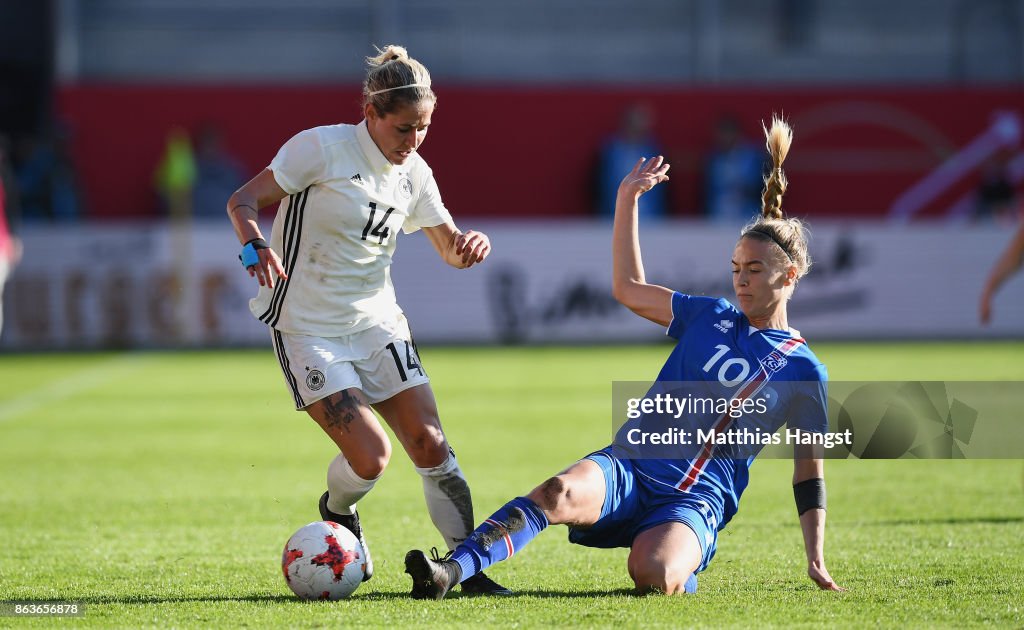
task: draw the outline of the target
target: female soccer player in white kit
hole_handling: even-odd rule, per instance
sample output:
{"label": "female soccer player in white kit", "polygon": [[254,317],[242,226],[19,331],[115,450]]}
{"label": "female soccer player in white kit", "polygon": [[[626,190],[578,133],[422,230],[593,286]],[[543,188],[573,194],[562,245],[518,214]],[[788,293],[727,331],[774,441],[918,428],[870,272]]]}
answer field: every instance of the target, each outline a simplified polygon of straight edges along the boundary
{"label": "female soccer player in white kit", "polygon": [[[430,517],[451,549],[475,528],[470,490],[441,428],[436,403],[391,282],[390,269],[399,229],[409,233],[422,229],[445,262],[460,269],[482,262],[492,249],[485,233],[459,231],[442,201],[431,170],[417,152],[426,135],[436,101],[427,69],[398,46],[389,46],[367,62],[362,122],[318,127],[302,131],[285,143],[269,166],[230,197],[227,210],[243,248],[241,258],[250,275],[259,281],[259,293],[250,303],[251,313],[270,327],[275,351],[297,409],[307,411],[342,451],[328,466],[327,491],[320,499],[321,517],[343,524],[355,533],[366,550],[366,580],[372,575],[373,566],[356,509],[356,502],[369,492],[384,471],[391,454],[390,442],[373,412],[374,408],[389,424],[420,473]],[[269,244],[263,240],[257,221],[257,209],[280,201]],[[464,592],[508,594],[507,590],[485,577],[463,587]]]}

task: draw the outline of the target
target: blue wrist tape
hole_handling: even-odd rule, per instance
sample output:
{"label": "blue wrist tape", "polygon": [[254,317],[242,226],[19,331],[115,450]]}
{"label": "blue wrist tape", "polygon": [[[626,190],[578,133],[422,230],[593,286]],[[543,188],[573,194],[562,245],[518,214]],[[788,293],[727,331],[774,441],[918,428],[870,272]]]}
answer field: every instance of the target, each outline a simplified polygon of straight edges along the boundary
{"label": "blue wrist tape", "polygon": [[244,245],[239,256],[242,263],[243,267],[247,268],[258,264],[259,260],[258,249],[268,249],[269,247],[264,239],[254,239]]}

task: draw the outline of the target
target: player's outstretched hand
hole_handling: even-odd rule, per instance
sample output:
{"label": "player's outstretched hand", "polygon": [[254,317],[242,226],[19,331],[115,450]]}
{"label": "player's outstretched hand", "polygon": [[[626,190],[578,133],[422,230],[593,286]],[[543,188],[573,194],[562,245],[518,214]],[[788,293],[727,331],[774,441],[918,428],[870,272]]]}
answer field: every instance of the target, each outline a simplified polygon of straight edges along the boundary
{"label": "player's outstretched hand", "polygon": [[808,576],[823,590],[837,591],[840,592],[847,590],[837,585],[830,575],[823,563],[819,564],[812,563],[808,565]]}
{"label": "player's outstretched hand", "polygon": [[620,183],[619,192],[631,195],[640,195],[650,190],[656,185],[669,179],[667,173],[671,165],[664,162],[662,156],[657,156],[649,159],[641,158],[630,173]]}
{"label": "player's outstretched hand", "polygon": [[270,248],[257,249],[257,254],[259,257],[259,264],[247,267],[250,277],[256,277],[260,285],[270,288],[274,288],[274,277],[282,279],[287,279],[287,275],[284,270],[280,258],[274,250]]}
{"label": "player's outstretched hand", "polygon": [[486,234],[472,230],[468,230],[456,239],[455,244],[455,254],[461,258],[463,268],[467,268],[486,259],[491,250],[490,241]]}

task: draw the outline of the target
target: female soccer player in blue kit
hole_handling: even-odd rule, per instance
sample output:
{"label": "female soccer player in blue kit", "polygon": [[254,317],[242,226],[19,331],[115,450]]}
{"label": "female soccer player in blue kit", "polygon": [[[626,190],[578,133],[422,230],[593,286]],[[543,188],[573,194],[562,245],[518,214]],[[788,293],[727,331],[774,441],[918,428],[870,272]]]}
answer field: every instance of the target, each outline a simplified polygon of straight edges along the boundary
{"label": "female soccer player in blue kit", "polygon": [[[628,570],[639,592],[696,592],[696,574],[707,566],[716,551],[717,534],[736,512],[753,458],[715,457],[705,450],[688,459],[625,457],[617,443],[584,458],[528,493],[505,504],[445,558],[431,557],[416,549],[406,554],[406,571],[413,578],[412,597],[440,599],[455,585],[496,562],[507,559],[549,525],[568,524],[570,541],[592,547],[629,547]],[[739,308],[725,300],[687,295],[645,282],[637,231],[637,203],[640,196],[668,178],[663,158],[641,159],[619,186],[613,232],[613,295],[633,312],[664,327],[678,342],[658,377],[659,383],[712,381],[729,389],[735,401],[752,395],[768,383],[783,392],[787,382],[809,384],[812,393],[784,406],[791,427],[822,433],[827,431],[824,389],[828,374],[797,332],[789,327],[786,304],[810,264],[804,227],[798,219],[783,219],[781,200],[787,184],[781,167],[793,138],[789,126],[775,118],[766,140],[774,164],[764,187],[762,216],[744,229],[732,255],[733,284]],[[811,580],[824,590],[842,590],[829,575],[824,559],[825,494],[822,459],[813,450],[797,447],[793,484]],[[777,419],[769,428],[774,432],[783,422]]]}

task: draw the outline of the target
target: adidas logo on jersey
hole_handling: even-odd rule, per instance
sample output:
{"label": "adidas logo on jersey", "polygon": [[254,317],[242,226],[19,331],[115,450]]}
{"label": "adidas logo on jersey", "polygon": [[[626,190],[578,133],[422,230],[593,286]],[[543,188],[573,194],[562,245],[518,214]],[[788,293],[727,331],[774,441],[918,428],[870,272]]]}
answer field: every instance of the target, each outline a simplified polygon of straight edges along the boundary
{"label": "adidas logo on jersey", "polygon": [[362,185],[364,182],[360,174],[358,173],[357,173],[350,177],[350,181],[358,185]]}
{"label": "adidas logo on jersey", "polygon": [[734,325],[734,321],[724,319],[714,325],[715,328],[724,333],[728,333]]}

